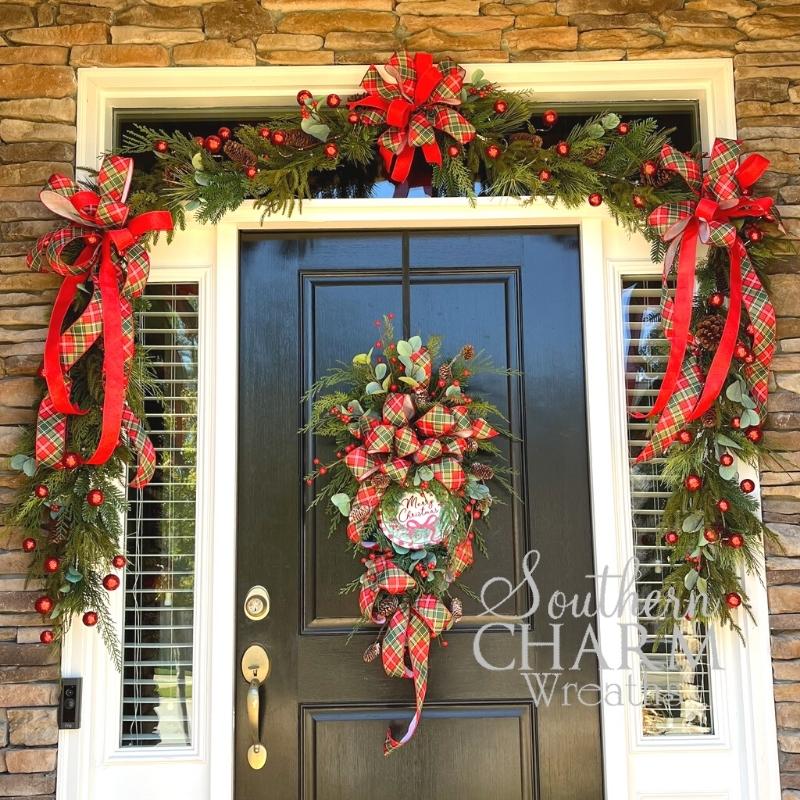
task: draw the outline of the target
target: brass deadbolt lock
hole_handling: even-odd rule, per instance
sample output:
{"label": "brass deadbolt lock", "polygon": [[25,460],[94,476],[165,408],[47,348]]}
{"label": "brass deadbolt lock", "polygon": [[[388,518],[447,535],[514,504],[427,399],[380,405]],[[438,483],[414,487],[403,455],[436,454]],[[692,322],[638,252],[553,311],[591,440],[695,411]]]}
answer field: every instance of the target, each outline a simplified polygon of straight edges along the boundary
{"label": "brass deadbolt lock", "polygon": [[251,587],[246,596],[244,603],[244,612],[247,618],[254,621],[258,621],[263,619],[269,614],[270,608],[270,600],[268,592],[265,587],[258,585]]}

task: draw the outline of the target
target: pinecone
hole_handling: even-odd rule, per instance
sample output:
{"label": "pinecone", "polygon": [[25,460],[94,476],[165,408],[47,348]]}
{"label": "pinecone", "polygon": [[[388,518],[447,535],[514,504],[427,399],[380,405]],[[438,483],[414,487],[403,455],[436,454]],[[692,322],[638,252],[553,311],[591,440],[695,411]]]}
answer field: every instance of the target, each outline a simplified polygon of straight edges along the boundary
{"label": "pinecone", "polygon": [[439,379],[445,382],[445,384],[450,384],[452,380],[453,376],[452,372],[452,368],[449,362],[445,362],[440,366],[438,371]]}
{"label": "pinecone", "polygon": [[479,448],[478,440],[471,438],[469,440],[468,438],[467,451],[469,454],[473,454],[477,452]]}
{"label": "pinecone", "polygon": [[376,489],[381,490],[387,489],[391,482],[391,480],[386,474],[382,473],[378,473],[372,477],[371,482],[372,486]]}
{"label": "pinecone", "polygon": [[595,165],[602,161],[606,154],[606,147],[602,145],[596,145],[587,151],[584,156],[583,160],[586,165],[591,166]]}
{"label": "pinecone", "polygon": [[488,465],[478,463],[474,463],[471,467],[471,473],[480,480],[491,480],[494,476],[494,471],[492,467]]}
{"label": "pinecone", "polygon": [[537,134],[531,134],[520,131],[512,133],[508,136],[509,141],[513,142],[515,141],[528,142],[533,149],[540,149],[543,144],[542,138]]}
{"label": "pinecone", "polygon": [[380,615],[387,619],[393,615],[399,606],[399,602],[396,596],[392,595],[387,595],[378,603],[378,611]]}
{"label": "pinecone", "polygon": [[351,510],[349,516],[349,521],[356,523],[361,522],[369,518],[372,513],[372,509],[366,505],[356,505]]}
{"label": "pinecone", "polygon": [[700,320],[697,324],[694,333],[695,340],[702,348],[708,351],[714,351],[717,347],[719,343],[723,332],[725,321],[720,315],[708,315]]}
{"label": "pinecone", "polygon": [[427,386],[421,385],[414,388],[414,400],[416,409],[420,412],[427,410],[427,409],[430,404],[430,396]]}
{"label": "pinecone", "polygon": [[374,661],[380,654],[381,648],[380,643],[376,641],[370,644],[366,649],[363,654],[362,658],[365,663],[370,663]]}
{"label": "pinecone", "polygon": [[224,143],[223,151],[230,160],[245,166],[256,166],[257,162],[257,156],[250,148],[239,142],[230,139]]}
{"label": "pinecone", "polygon": [[321,143],[319,140],[298,128],[286,130],[286,137],[285,146],[300,150],[307,149]]}
{"label": "pinecone", "polygon": [[715,428],[717,425],[717,414],[715,410],[712,409],[707,411],[701,416],[701,420],[702,424],[705,428]]}
{"label": "pinecone", "polygon": [[669,183],[672,177],[672,171],[660,167],[651,175],[647,175],[643,169],[640,174],[642,182],[657,188],[665,186]]}
{"label": "pinecone", "polygon": [[453,623],[455,624],[459,622],[463,616],[463,605],[462,601],[458,598],[452,598],[450,606],[450,610],[453,618]]}
{"label": "pinecone", "polygon": [[462,358],[466,361],[472,360],[475,356],[475,349],[473,345],[469,344],[463,346],[461,352]]}

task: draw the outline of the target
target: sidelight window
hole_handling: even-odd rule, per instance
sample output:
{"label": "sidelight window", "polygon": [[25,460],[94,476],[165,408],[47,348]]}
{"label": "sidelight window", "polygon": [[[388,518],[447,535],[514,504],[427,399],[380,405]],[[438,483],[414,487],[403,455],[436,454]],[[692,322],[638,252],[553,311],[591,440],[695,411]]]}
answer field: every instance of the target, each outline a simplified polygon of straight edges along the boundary
{"label": "sidelight window", "polygon": [[[658,638],[658,621],[640,612],[639,621],[649,632],[645,648],[651,668],[643,664],[641,669],[642,705],[642,728],[645,736],[710,734],[714,732],[707,659],[703,645],[708,634],[701,624],[683,619],[680,624],[683,644],[674,648],[669,637]],[[668,351],[662,328],[659,310],[661,279],[652,277],[625,277],[622,282],[623,344],[628,420],[628,454],[633,460],[646,442],[649,421],[631,417],[631,412],[646,412],[654,403],[666,363]],[[630,490],[634,553],[639,565],[637,588],[641,609],[643,599],[654,590],[659,590],[669,567],[669,547],[665,545],[660,534],[661,519],[669,490],[660,478],[665,460],[657,458],[630,468]]]}
{"label": "sidelight window", "polygon": [[193,744],[193,685],[194,648],[198,353],[198,283],[152,283],[146,288],[143,307],[137,314],[139,348],[147,352],[153,366],[156,389],[146,400],[146,418],[158,457],[158,466],[152,482],[143,490],[130,490],[125,549],[128,562],[125,580],[120,744],[124,747],[187,747]]}

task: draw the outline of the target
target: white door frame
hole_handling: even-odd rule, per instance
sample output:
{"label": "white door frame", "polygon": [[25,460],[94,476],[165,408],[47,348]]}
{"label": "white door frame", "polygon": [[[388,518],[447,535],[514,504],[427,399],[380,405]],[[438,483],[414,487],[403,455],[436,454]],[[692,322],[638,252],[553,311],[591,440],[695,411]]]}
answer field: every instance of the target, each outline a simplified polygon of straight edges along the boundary
{"label": "white door frame", "polygon": [[[152,281],[200,280],[206,319],[201,327],[200,474],[199,506],[195,694],[195,742],[190,751],[121,750],[118,746],[119,682],[95,635],[76,626],[64,645],[63,674],[85,676],[84,728],[60,734],[59,800],[96,800],[112,787],[119,800],[147,795],[149,800],[181,796],[227,800],[232,797],[234,652],[236,463],[238,240],[240,230],[288,230],[328,228],[469,227],[574,225],[580,228],[595,563],[619,568],[632,554],[625,434],[625,402],[621,369],[619,277],[625,272],[656,273],[643,241],[629,240],[600,208],[566,212],[539,201],[523,209],[516,201],[482,198],[474,209],[461,199],[331,200],[304,203],[302,214],[265,219],[249,202],[214,227],[191,224],[170,247],[160,243],[153,252]],[[766,593],[756,578],[747,583],[758,625],[744,621],[745,648],[728,632],[717,632],[718,651],[727,671],[711,676],[718,732],[710,737],[643,738],[637,706],[602,706],[606,795],[610,800],[688,797],[709,800],[777,800],[779,789]],[[90,168],[110,145],[114,108],[181,108],[291,105],[300,86],[316,94],[352,92],[363,76],[364,66],[313,67],[79,69],[77,164]],[[703,60],[477,65],[507,89],[531,89],[542,102],[585,100],[597,103],[639,99],[693,99],[699,101],[702,138],[706,145],[715,136],[735,136],[733,74],[730,60]],[[619,652],[620,632],[614,620],[598,620],[602,649],[611,654]],[[605,684],[624,681],[625,675],[609,670],[601,676]]]}

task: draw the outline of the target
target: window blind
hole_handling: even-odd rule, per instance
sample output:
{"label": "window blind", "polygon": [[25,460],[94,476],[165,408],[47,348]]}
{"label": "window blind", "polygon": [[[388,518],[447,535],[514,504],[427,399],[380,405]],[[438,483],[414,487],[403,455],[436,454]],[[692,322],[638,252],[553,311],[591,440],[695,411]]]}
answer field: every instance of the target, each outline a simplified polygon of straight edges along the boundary
{"label": "window blind", "polygon": [[[669,492],[661,477],[665,459],[657,458],[632,467],[630,473],[630,489],[634,552],[639,564],[637,588],[640,605],[639,621],[648,631],[646,650],[651,667],[644,663],[641,669],[643,729],[645,736],[713,734],[713,722],[707,658],[703,649],[706,633],[702,625],[685,619],[679,625],[684,644],[675,648],[670,637],[657,638],[658,622],[644,614],[643,600],[651,591],[660,589],[669,567],[670,548],[664,544],[660,534],[661,519]],[[622,283],[622,293],[625,375],[628,410],[628,453],[633,460],[646,443],[649,421],[632,417],[630,412],[646,412],[655,401],[666,364],[668,350],[662,329],[659,309],[661,286],[661,278],[625,277]]]}
{"label": "window blind", "polygon": [[129,490],[129,511],[126,527],[125,555],[128,561],[125,581],[120,745],[129,747],[188,746],[192,745],[192,681],[194,654],[195,561],[198,355],[198,285],[194,283],[149,284],[145,292],[145,303],[137,315],[137,344],[147,350],[154,368],[157,392],[146,400],[146,418],[159,462],[152,482],[143,490]]}

